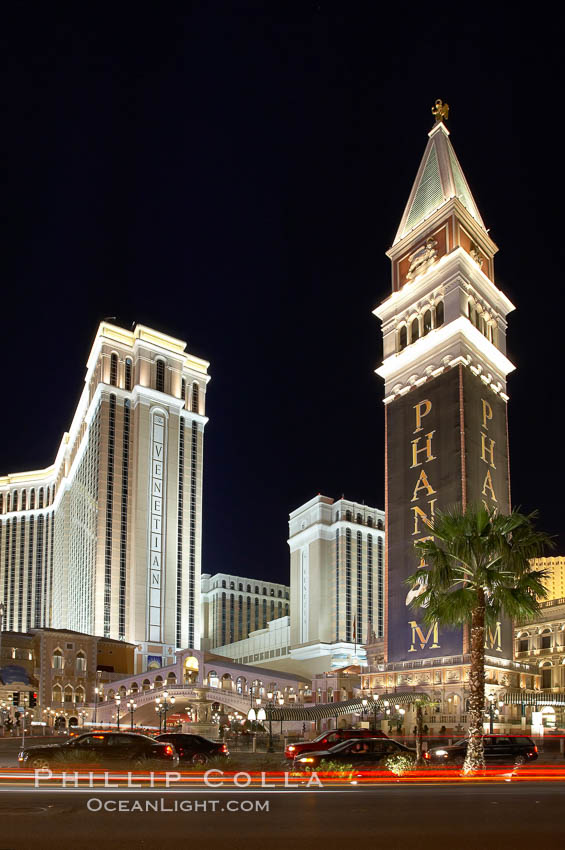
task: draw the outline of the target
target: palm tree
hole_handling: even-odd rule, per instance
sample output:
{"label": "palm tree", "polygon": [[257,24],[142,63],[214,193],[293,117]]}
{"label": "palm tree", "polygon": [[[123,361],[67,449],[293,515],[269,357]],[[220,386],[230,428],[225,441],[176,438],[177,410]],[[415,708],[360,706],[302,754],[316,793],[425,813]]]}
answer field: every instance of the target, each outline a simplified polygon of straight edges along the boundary
{"label": "palm tree", "polygon": [[547,571],[533,569],[529,559],[542,555],[544,549],[552,546],[551,538],[534,528],[535,514],[525,515],[515,511],[505,516],[480,504],[464,511],[459,507],[437,513],[427,522],[433,537],[417,542],[415,547],[421,557],[420,566],[407,581],[410,586],[423,588],[410,605],[424,610],[423,619],[428,625],[437,622],[444,626],[471,625],[471,655],[468,745],[463,771],[468,773],[484,768],[483,732],[485,664],[485,627],[496,623],[503,615],[515,619],[531,619],[539,610],[539,600],[548,594],[541,581],[547,577]]}

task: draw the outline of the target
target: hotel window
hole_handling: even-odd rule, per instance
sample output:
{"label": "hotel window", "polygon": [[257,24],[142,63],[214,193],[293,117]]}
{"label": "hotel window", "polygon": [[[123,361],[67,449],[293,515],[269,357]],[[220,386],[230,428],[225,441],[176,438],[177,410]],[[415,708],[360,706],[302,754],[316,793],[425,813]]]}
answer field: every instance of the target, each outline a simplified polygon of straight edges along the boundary
{"label": "hotel window", "polygon": [[267,603],[266,599],[263,599],[262,614],[262,628],[265,628],[267,623]]}
{"label": "hotel window", "polygon": [[0,494],[0,514],[3,513],[3,494]]}
{"label": "hotel window", "polygon": [[351,522],[352,520],[352,512],[348,510],[347,512],[346,510],[345,517],[346,521]]}
{"label": "hotel window", "polygon": [[256,631],[259,627],[259,601],[256,597],[255,602],[254,623],[254,628]]}
{"label": "hotel window", "polygon": [[546,667],[542,669],[542,689],[550,689],[552,686],[552,667]]}
{"label": "hotel window", "polygon": [[436,307],[436,323],[435,321],[436,328],[442,326],[444,322],[444,305],[443,301],[439,301]]}
{"label": "hotel window", "polygon": [[345,615],[346,637],[347,642],[351,642],[351,531],[347,528],[346,533],[345,562],[346,572],[345,604],[346,610]]}
{"label": "hotel window", "polygon": [[199,413],[199,385],[195,382],[192,387],[192,399],[191,410],[194,412]]}
{"label": "hotel window", "polygon": [[129,454],[130,432],[130,401],[126,399],[124,406],[122,457],[122,475],[121,498],[120,529],[119,589],[119,607],[118,616],[119,636],[120,640],[125,640],[126,624],[126,571],[127,549],[127,520],[128,498]]}
{"label": "hotel window", "polygon": [[159,359],[156,362],[156,390],[160,392],[165,392],[165,364],[163,360]]}
{"label": "hotel window", "polygon": [[363,524],[363,519],[361,514],[359,512],[356,516],[356,522],[359,524]]}
{"label": "hotel window", "polygon": [[18,508],[18,495],[17,491],[13,491],[12,496],[12,510],[17,512]]}
{"label": "hotel window", "polygon": [[417,341],[419,337],[419,320],[416,316],[413,320],[411,324],[411,342]]}
{"label": "hotel window", "polygon": [[552,647],[552,635],[550,634],[545,634],[541,636],[541,641],[540,648],[543,649],[551,649]]}
{"label": "hotel window", "polygon": [[427,335],[432,329],[432,314],[430,309],[425,311],[423,319],[423,336]]}
{"label": "hotel window", "polygon": [[357,642],[362,642],[363,627],[362,614],[362,602],[363,598],[362,585],[362,534],[359,530],[357,533],[357,589],[357,635],[356,633]]}
{"label": "hotel window", "polygon": [[247,584],[247,589],[246,587],[247,593],[249,593],[251,592],[251,585],[249,584]]}
{"label": "hotel window", "polygon": [[405,324],[400,328],[399,337],[399,350],[401,351],[406,348],[408,343],[407,336],[407,328]]}
{"label": "hotel window", "polygon": [[30,509],[34,509],[35,507],[35,490],[32,489],[30,492]]}
{"label": "hotel window", "polygon": [[63,670],[63,654],[61,650],[57,649],[53,652],[52,661],[52,668],[56,670]]}
{"label": "hotel window", "polygon": [[181,382],[181,397],[185,403],[186,405],[186,380],[183,378]]}
{"label": "hotel window", "polygon": [[77,654],[75,666],[76,675],[81,676],[86,672],[86,656],[82,651]]}
{"label": "hotel window", "polygon": [[132,361],[130,358],[126,358],[125,363],[125,387],[126,391],[132,391]]}
{"label": "hotel window", "polygon": [[373,613],[373,536],[369,534],[367,540],[367,617],[368,627],[370,623],[372,628],[374,628]]}
{"label": "hotel window", "polygon": [[369,516],[367,519],[367,526],[369,527],[373,527],[373,521],[372,517]]}
{"label": "hotel window", "polygon": [[116,353],[112,353],[110,363],[110,384],[117,386],[118,361],[118,357]]}
{"label": "hotel window", "polygon": [[519,652],[527,652],[529,649],[529,640],[528,638],[524,638],[519,640],[519,644],[518,649]]}
{"label": "hotel window", "polygon": [[38,508],[42,508],[44,505],[44,493],[43,488],[40,488],[38,492]]}

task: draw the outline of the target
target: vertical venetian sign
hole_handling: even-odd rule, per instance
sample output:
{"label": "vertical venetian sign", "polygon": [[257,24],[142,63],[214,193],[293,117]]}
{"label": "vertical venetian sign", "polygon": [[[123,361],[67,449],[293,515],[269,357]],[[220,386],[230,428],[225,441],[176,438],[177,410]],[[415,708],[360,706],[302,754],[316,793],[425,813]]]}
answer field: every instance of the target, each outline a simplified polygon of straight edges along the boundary
{"label": "vertical venetian sign", "polygon": [[151,467],[149,512],[150,520],[149,583],[149,620],[148,639],[152,641],[160,641],[162,637],[162,600],[164,557],[164,531],[165,471],[166,421],[164,414],[158,412],[153,412],[151,416]]}
{"label": "vertical venetian sign", "polygon": [[300,638],[301,642],[308,642],[309,594],[309,554],[308,545],[302,549],[300,554],[301,562],[301,625]]}
{"label": "vertical venetian sign", "polygon": [[461,445],[459,429],[459,395],[457,370],[453,370],[430,381],[387,405],[388,535],[388,661],[399,661],[462,653],[462,630],[423,624],[423,612],[411,607],[412,600],[424,587],[410,588],[405,581],[419,566],[413,542],[429,537],[427,523],[439,508],[454,504],[461,500]]}

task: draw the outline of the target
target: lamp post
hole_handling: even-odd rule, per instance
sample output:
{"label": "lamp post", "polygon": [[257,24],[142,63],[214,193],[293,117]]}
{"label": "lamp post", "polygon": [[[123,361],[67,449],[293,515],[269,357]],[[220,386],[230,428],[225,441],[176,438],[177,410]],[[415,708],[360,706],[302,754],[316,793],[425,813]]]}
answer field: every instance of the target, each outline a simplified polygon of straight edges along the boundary
{"label": "lamp post", "polygon": [[134,728],[134,712],[137,707],[137,704],[132,700],[134,699],[130,699],[127,704],[129,710],[130,712],[131,728],[132,732]]}
{"label": "lamp post", "polygon": [[[281,713],[280,728],[280,730],[281,740],[283,736],[283,720],[282,715]],[[284,699],[283,697],[279,697],[278,702],[281,709],[281,711],[284,704]]]}
{"label": "lamp post", "polygon": [[[164,691],[162,698],[158,698],[156,701],[157,705],[156,710],[163,714],[163,731],[166,732],[167,730],[167,713],[174,705],[175,701],[175,697],[169,697],[168,691]],[[161,718],[160,720],[160,732],[161,730]]]}
{"label": "lamp post", "polygon": [[117,729],[119,732],[120,728],[120,708],[121,698],[119,695],[115,697],[116,707]]}
{"label": "lamp post", "polygon": [[271,753],[275,751],[274,749],[272,733],[272,711],[274,706],[273,699],[273,693],[268,691],[267,698],[267,706],[266,706],[269,725],[269,740],[268,745],[267,752]]}

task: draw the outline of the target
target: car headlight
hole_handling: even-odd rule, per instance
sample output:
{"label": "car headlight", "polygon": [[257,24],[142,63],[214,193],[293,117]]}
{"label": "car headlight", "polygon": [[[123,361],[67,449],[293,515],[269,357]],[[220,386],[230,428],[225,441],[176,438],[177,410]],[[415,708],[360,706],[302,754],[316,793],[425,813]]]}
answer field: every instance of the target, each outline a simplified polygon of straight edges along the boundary
{"label": "car headlight", "polygon": [[314,759],[309,757],[303,757],[305,758],[300,758],[299,761],[305,763],[313,763],[314,761]]}
{"label": "car headlight", "polygon": [[438,749],[434,751],[434,755],[439,756],[447,756],[448,754],[446,750],[442,749]]}

